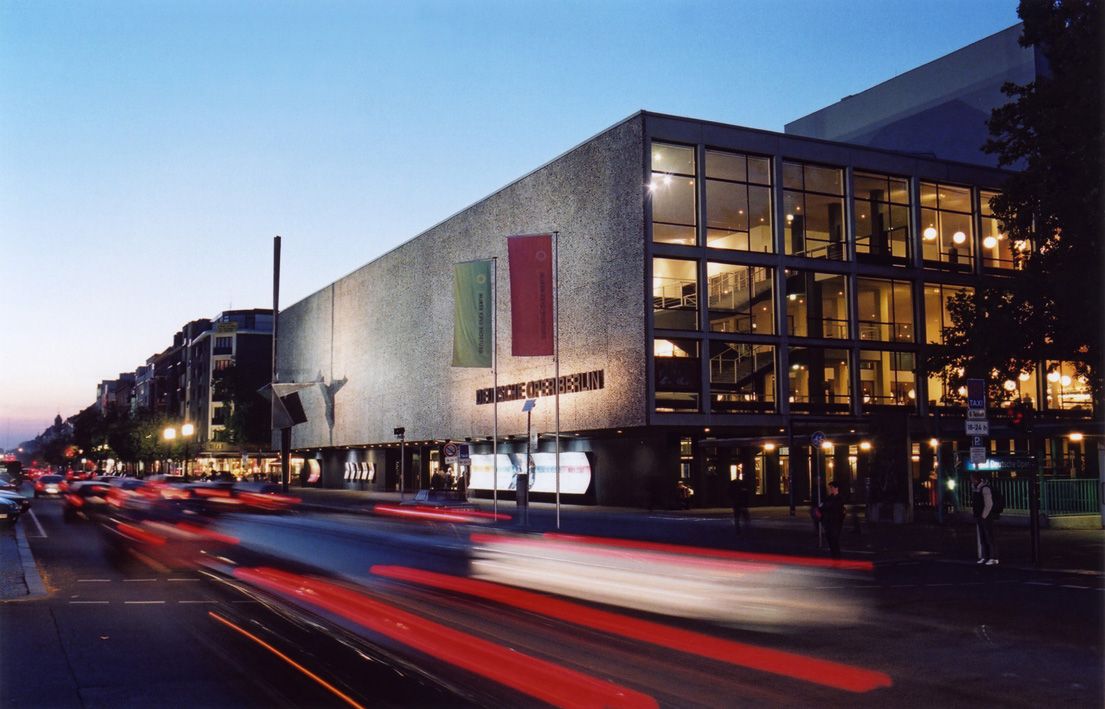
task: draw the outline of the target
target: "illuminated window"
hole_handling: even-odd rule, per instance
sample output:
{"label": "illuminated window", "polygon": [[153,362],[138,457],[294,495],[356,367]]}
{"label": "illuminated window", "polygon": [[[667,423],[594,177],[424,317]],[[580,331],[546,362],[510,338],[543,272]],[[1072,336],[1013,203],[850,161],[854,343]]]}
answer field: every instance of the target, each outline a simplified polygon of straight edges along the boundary
{"label": "illuminated window", "polygon": [[775,377],[774,346],[766,345],[715,341],[710,343],[710,393],[712,410],[716,413],[771,412],[775,410]]}
{"label": "illuminated window", "polygon": [[706,152],[706,233],[707,245],[712,248],[773,253],[771,206],[771,159],[711,150]]}
{"label": "illuminated window", "polygon": [[725,264],[711,262],[707,264],[708,300],[710,330],[715,332],[773,334],[773,268]]}
{"label": "illuminated window", "polygon": [[916,408],[917,397],[916,382],[916,355],[912,352],[899,352],[868,350],[860,350],[859,379],[863,408],[868,409],[881,406],[891,406]]}
{"label": "illuminated window", "polygon": [[786,284],[787,331],[790,336],[843,339],[848,338],[848,297],[847,276],[807,271],[787,270],[785,274]]}
{"label": "illuminated window", "polygon": [[1081,411],[1089,414],[1092,410],[1092,394],[1088,377],[1083,373],[1079,373],[1075,363],[1068,361],[1047,361],[1044,368],[1045,400],[1046,408],[1051,410]]}
{"label": "illuminated window", "polygon": [[696,412],[700,410],[699,395],[701,380],[699,342],[691,339],[668,339],[662,338],[654,340],[654,374],[655,408],[656,412]]}
{"label": "illuminated window", "polygon": [[653,237],[653,242],[689,245],[697,244],[696,230],[695,148],[691,147],[657,143],[652,144],[652,171],[648,191],[651,200]]}
{"label": "illuminated window", "polygon": [[693,330],[698,328],[698,298],[697,265],[696,261],[677,259],[653,258],[653,315],[655,328]]}
{"label": "illuminated window", "polygon": [[864,340],[888,342],[914,342],[912,284],[908,281],[902,281],[867,278],[857,278],[856,284],[859,339]]}
{"label": "illuminated window", "polygon": [[1015,242],[1008,237],[1000,222],[994,215],[991,202],[1000,193],[989,191],[980,191],[981,243],[982,266],[990,268],[1013,269],[1023,268],[1023,259],[1030,249],[1029,242]]}
{"label": "illuminated window", "polygon": [[907,179],[856,171],[853,177],[853,204],[855,224],[855,247],[858,261],[889,262],[901,265],[908,264],[912,254],[909,225],[910,197]]}
{"label": "illuminated window", "polygon": [[843,172],[839,169],[796,163],[785,162],[783,166],[784,186],[785,241],[787,254],[815,258],[843,260],[848,258],[844,242]]}
{"label": "illuminated window", "polygon": [[922,257],[927,262],[956,270],[970,270],[974,262],[973,211],[971,205],[971,193],[969,188],[952,186],[944,184],[922,182],[920,188],[921,210],[921,235]]}
{"label": "illuminated window", "polygon": [[953,298],[961,293],[973,293],[973,288],[931,283],[927,283],[923,286],[925,318],[925,337],[927,342],[935,344],[943,344],[943,329],[952,325],[947,303]]}
{"label": "illuminated window", "polygon": [[849,354],[847,350],[812,347],[790,348],[788,379],[791,410],[799,413],[822,414],[850,414],[851,406]]}

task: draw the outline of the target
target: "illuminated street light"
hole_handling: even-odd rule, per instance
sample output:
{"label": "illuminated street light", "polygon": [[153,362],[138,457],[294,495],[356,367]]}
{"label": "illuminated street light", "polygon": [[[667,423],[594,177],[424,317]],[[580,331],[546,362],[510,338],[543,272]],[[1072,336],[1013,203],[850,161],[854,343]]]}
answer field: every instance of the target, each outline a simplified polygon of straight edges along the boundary
{"label": "illuminated street light", "polygon": [[861,441],[859,444],[859,449],[863,451],[870,451],[872,448],[872,444],[868,441]]}
{"label": "illuminated street light", "polygon": [[175,428],[170,426],[165,428],[162,433],[162,437],[166,442],[166,458],[167,468],[171,470],[171,446],[176,437],[177,432]]}
{"label": "illuminated street light", "polygon": [[184,423],[181,427],[181,435],[184,440],[185,446],[183,469],[183,473],[186,479],[189,474],[190,450],[190,438],[194,433],[194,426],[190,423]]}

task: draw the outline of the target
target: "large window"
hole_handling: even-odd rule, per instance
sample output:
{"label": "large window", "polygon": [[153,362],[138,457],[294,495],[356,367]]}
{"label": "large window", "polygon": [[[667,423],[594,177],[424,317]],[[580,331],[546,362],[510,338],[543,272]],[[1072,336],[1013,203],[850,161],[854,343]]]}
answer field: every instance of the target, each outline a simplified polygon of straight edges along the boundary
{"label": "large window", "polygon": [[695,149],[691,147],[657,143],[652,144],[652,172],[649,189],[652,207],[653,242],[693,245],[696,243]]}
{"label": "large window", "polygon": [[708,150],[705,156],[707,245],[713,248],[773,253],[771,207],[771,159],[740,154]]}
{"label": "large window", "polygon": [[856,171],[853,177],[854,190],[853,203],[855,223],[855,247],[858,261],[889,262],[902,265],[908,264],[911,257],[911,246],[909,222],[910,200],[907,179]]}
{"label": "large window", "polygon": [[943,328],[950,327],[952,323],[948,309],[948,303],[952,298],[961,293],[973,293],[973,289],[968,287],[956,286],[941,284],[927,283],[923,286],[925,318],[925,338],[928,343],[943,344]]}
{"label": "large window", "polygon": [[697,329],[698,288],[697,279],[697,263],[692,260],[653,258],[653,303],[655,328],[692,330]]}
{"label": "large window", "polygon": [[775,376],[774,347],[769,345],[722,342],[710,343],[710,394],[712,410],[717,413],[764,412],[774,411],[775,393]]}
{"label": "large window", "polygon": [[856,283],[859,339],[864,340],[888,342],[914,342],[912,283],[905,281],[887,280],[860,277]]}
{"label": "large window", "polygon": [[1027,242],[1012,242],[1004,231],[1001,223],[994,215],[990,201],[1000,193],[989,191],[980,191],[981,243],[982,264],[984,267],[1010,269],[1023,267],[1023,257],[1028,249]]}
{"label": "large window", "polygon": [[955,270],[969,270],[973,265],[974,254],[971,199],[970,189],[943,184],[922,182],[920,188],[921,210],[921,230],[922,256],[925,261]]}
{"label": "large window", "polygon": [[844,242],[844,210],[842,169],[786,162],[783,165],[784,188],[785,238],[787,254],[809,257],[842,260],[848,258]]}
{"label": "large window", "polygon": [[889,406],[916,407],[916,355],[912,352],[898,352],[871,350],[860,350],[859,381],[864,409],[881,406]]}
{"label": "large window", "polygon": [[654,374],[655,408],[656,412],[699,412],[699,393],[701,380],[699,342],[691,339],[655,339],[654,344]]}
{"label": "large window", "polygon": [[789,349],[790,368],[788,372],[791,411],[815,414],[847,414],[851,410],[849,354],[847,350],[811,347]]}
{"label": "large window", "polygon": [[727,264],[709,262],[707,268],[710,330],[715,332],[773,334],[773,268]]}
{"label": "large window", "polygon": [[847,277],[842,275],[788,269],[785,273],[786,289],[787,331],[791,336],[842,339],[848,338],[848,298]]}
{"label": "large window", "polygon": [[1047,409],[1056,410],[1083,411],[1088,414],[1092,409],[1092,394],[1089,381],[1087,377],[1078,373],[1074,362],[1064,361],[1047,361],[1045,365],[1045,400]]}

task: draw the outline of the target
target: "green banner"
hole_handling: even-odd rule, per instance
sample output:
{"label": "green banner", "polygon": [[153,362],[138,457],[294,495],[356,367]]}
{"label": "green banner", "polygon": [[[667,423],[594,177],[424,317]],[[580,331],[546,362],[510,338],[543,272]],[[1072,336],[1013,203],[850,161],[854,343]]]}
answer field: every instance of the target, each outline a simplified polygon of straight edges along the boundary
{"label": "green banner", "polygon": [[490,368],[492,364],[492,320],[491,261],[485,260],[454,264],[454,340],[452,366],[459,367]]}

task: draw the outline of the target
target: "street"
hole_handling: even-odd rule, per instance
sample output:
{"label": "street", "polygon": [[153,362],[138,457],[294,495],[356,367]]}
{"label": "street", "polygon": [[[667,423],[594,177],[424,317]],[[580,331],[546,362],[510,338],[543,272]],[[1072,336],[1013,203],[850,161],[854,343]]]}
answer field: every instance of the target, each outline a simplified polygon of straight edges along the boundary
{"label": "street", "polygon": [[[361,507],[303,510],[284,515],[225,515],[212,524],[209,539],[231,540],[203,561],[113,550],[88,521],[65,524],[57,501],[44,500],[21,522],[50,595],[0,605],[3,633],[2,681],[4,706],[242,706],[359,704],[581,704],[588,697],[609,705],[717,706],[777,704],[882,705],[1100,705],[1101,695],[1102,574],[1020,566],[977,567],[971,561],[924,553],[897,557],[856,548],[845,567],[833,568],[791,527],[762,521],[752,539],[721,545],[732,524],[723,518],[623,514],[615,537],[610,515],[568,515],[563,533],[522,531],[511,523],[481,524],[399,519]],[[547,524],[547,510],[533,509],[534,528]]]}

